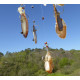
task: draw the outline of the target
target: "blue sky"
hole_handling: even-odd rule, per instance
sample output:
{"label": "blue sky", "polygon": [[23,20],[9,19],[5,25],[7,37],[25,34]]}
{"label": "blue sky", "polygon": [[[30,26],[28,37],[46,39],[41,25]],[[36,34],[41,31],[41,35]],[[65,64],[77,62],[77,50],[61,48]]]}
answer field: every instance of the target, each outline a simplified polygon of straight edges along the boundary
{"label": "blue sky", "polygon": [[[5,4],[0,4],[0,52],[3,52],[4,54],[8,51],[11,52],[15,52],[27,49],[28,48],[32,48],[30,49],[37,48],[43,48],[44,44],[44,42],[46,42],[47,41],[50,47],[54,49],[56,48],[60,49],[58,48],[64,48],[62,49],[68,50],[73,49],[80,50],[80,5],[78,4],[65,4],[64,9],[63,15],[62,13],[61,16],[64,20],[66,22],[67,28],[67,35],[65,39],[62,39],[58,37],[55,31],[55,19],[53,13],[53,8],[52,4],[48,4],[46,7],[44,6],[43,5],[41,9],[41,5],[34,5],[33,3],[34,7],[33,9],[32,9],[30,4],[26,4],[25,7],[26,12],[29,16],[29,33],[27,38],[24,38],[22,34],[20,34],[21,30],[21,23],[19,17],[20,14],[18,13],[17,9],[20,5],[15,4],[11,5],[13,4],[9,4],[3,5]],[[37,32],[37,39],[38,41],[36,45],[32,40],[33,38],[32,28],[33,24],[33,20],[35,20],[36,23],[35,24],[39,26],[36,26],[36,29],[40,29]],[[59,11],[62,11],[63,8],[58,6],[57,7]],[[42,18],[43,15],[45,18],[44,20],[40,19]]]}

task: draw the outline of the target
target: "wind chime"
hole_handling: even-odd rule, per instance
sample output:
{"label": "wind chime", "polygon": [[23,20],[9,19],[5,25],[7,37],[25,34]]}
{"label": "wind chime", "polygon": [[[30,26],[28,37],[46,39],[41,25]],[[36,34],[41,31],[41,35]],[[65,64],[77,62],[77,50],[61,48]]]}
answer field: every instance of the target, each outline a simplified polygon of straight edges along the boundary
{"label": "wind chime", "polygon": [[[57,6],[53,4],[55,14],[56,24],[55,29],[58,36],[63,39],[66,38],[66,25],[63,19],[61,17],[60,19],[60,14],[57,10],[56,7]],[[62,6],[64,5],[60,4],[58,5]]]}
{"label": "wind chime", "polygon": [[23,5],[22,4],[19,8],[18,6],[18,12],[20,13],[21,17],[21,26],[22,30],[21,35],[22,33],[25,38],[26,38],[28,34],[28,20],[25,13],[25,9]]}
{"label": "wind chime", "polygon": [[45,57],[44,63],[45,61],[44,68],[45,66],[45,71],[49,73],[52,73],[53,69],[53,63],[51,55],[48,49],[48,45],[46,41],[45,46],[46,44],[47,53]]}

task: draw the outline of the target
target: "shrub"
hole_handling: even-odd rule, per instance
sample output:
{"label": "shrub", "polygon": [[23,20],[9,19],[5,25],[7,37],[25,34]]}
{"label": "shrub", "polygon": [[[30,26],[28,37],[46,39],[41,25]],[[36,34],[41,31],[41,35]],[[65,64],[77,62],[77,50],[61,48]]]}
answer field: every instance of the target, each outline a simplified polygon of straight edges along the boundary
{"label": "shrub", "polygon": [[62,58],[59,62],[59,64],[60,68],[64,67],[66,65],[70,65],[71,63],[69,59],[67,58]]}

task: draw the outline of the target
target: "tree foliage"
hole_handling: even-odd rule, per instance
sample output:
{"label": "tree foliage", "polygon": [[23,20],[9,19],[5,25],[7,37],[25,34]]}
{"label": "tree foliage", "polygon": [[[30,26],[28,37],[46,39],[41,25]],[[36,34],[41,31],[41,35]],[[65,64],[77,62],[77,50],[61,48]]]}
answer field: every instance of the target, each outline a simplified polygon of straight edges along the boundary
{"label": "tree foliage", "polygon": [[[77,77],[77,71],[79,76],[80,75],[78,71],[79,69],[80,71],[80,50],[74,50],[66,51],[63,49],[62,48],[58,50],[59,49],[54,49],[50,48],[49,50],[53,58],[53,62],[54,66],[53,73],[51,74],[47,74],[49,73],[45,72],[44,65],[44,61],[42,60],[42,56],[45,56],[46,54],[46,50],[42,49],[32,49],[32,51],[30,48],[26,49],[23,51],[23,50],[19,52],[15,52],[11,53],[12,52],[6,52],[6,53],[4,56],[3,53],[0,52],[0,76],[45,76],[50,75],[48,76],[52,75],[50,76],[63,75],[76,75]],[[73,73],[75,74],[72,74]]]}

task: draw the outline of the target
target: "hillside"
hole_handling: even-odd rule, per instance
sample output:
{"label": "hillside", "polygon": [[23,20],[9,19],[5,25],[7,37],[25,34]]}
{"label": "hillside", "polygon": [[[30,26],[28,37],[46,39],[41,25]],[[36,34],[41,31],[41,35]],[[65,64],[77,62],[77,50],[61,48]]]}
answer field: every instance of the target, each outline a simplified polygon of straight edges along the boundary
{"label": "hillside", "polygon": [[74,50],[66,51],[61,48],[62,49],[52,49],[50,48],[49,50],[53,58],[53,60],[54,68],[53,73],[49,74],[50,73],[45,72],[44,65],[44,61],[42,60],[42,56],[45,56],[46,55],[46,51],[43,47],[43,49],[27,49],[23,51],[11,53],[10,52],[6,52],[6,53],[4,56],[3,53],[0,52],[0,76],[80,76],[80,50]]}

